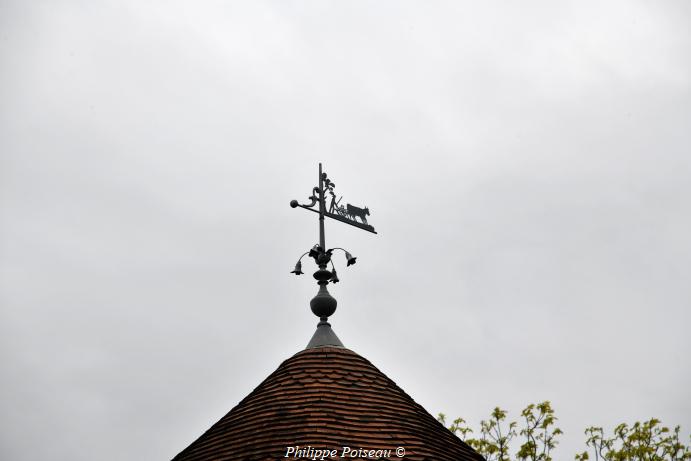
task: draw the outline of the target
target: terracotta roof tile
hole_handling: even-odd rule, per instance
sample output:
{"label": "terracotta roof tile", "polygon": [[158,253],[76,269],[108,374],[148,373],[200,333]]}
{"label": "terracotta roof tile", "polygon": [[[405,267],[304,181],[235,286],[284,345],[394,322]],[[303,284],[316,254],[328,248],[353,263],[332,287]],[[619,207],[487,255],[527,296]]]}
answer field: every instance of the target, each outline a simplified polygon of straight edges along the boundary
{"label": "terracotta roof tile", "polygon": [[[340,452],[344,446],[367,449],[394,449],[390,457],[380,459],[416,461],[440,461],[483,460],[480,456],[449,431],[402,390],[368,361],[350,350],[338,347],[319,347],[302,351],[287,360],[240,403],[189,446],[175,457],[173,461],[275,461],[284,458],[287,447],[293,446],[336,449]],[[405,448],[405,458],[400,458],[394,454],[397,447]]]}

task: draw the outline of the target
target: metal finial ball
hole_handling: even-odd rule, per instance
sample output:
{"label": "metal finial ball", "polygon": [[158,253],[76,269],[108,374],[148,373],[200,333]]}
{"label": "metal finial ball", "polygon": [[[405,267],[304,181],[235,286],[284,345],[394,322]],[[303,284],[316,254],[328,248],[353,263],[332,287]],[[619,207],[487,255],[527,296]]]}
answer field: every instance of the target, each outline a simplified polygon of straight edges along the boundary
{"label": "metal finial ball", "polygon": [[298,207],[298,201],[296,200],[291,200],[290,203],[291,208],[295,208]]}
{"label": "metal finial ball", "polygon": [[335,312],[337,305],[337,300],[331,296],[326,287],[326,285],[320,285],[318,293],[310,302],[310,306],[313,313],[318,317],[323,318],[327,318]]}

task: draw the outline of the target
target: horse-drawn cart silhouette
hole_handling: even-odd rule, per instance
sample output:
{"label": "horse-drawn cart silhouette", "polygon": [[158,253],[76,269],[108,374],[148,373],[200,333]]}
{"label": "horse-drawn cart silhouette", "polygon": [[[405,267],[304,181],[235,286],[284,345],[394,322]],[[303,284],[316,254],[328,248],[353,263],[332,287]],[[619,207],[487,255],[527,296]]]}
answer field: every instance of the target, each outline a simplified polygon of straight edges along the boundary
{"label": "horse-drawn cart silhouette", "polygon": [[368,207],[361,208],[348,203],[345,207],[339,204],[342,198],[340,198],[336,202],[335,195],[331,192],[332,199],[330,205],[329,213],[337,215],[349,220],[357,222],[357,218],[359,218],[365,226],[369,226],[366,217],[370,215]]}
{"label": "horse-drawn cart silhouette", "polygon": [[[367,218],[370,214],[369,208],[366,206],[363,208],[349,204],[345,206],[340,205],[342,196],[336,201],[336,195],[334,191],[335,185],[326,175],[326,173],[322,173],[320,163],[320,185],[313,188],[312,194],[309,198],[310,204],[301,204],[296,200],[292,200],[290,204],[292,208],[301,207],[321,214],[320,215],[328,217],[376,234],[374,227],[368,223]],[[326,196],[327,192],[331,197],[327,212],[326,205]],[[321,204],[319,210],[313,209],[321,199]]]}

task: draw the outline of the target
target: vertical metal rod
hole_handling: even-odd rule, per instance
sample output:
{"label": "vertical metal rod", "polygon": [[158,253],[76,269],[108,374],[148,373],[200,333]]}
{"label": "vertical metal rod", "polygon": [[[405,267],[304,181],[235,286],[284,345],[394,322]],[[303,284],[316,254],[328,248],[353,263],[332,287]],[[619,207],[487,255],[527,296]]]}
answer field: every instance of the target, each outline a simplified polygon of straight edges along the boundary
{"label": "vertical metal rod", "polygon": [[320,200],[319,211],[319,220],[320,240],[320,244],[322,251],[326,251],[325,241],[324,222],[325,205],[324,188],[322,170],[322,165],[320,161],[319,166],[319,196]]}

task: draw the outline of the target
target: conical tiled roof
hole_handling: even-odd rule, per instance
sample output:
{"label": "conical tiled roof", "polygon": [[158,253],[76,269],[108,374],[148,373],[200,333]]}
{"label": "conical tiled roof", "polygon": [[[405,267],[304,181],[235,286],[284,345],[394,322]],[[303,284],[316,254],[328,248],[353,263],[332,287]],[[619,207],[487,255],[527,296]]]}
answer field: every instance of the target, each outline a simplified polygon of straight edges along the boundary
{"label": "conical tiled roof", "polygon": [[[339,450],[335,459],[340,459],[343,447],[355,449],[392,450],[390,455],[378,456],[374,459],[383,459],[417,461],[429,460],[438,461],[483,460],[480,456],[442,425],[393,382],[363,357],[343,347],[322,346],[305,349],[285,361],[247,397],[187,448],[175,457],[174,461],[271,461],[284,459],[288,447]],[[397,447],[403,447],[405,454],[403,458],[396,456]],[[346,459],[372,459],[364,456]]]}

